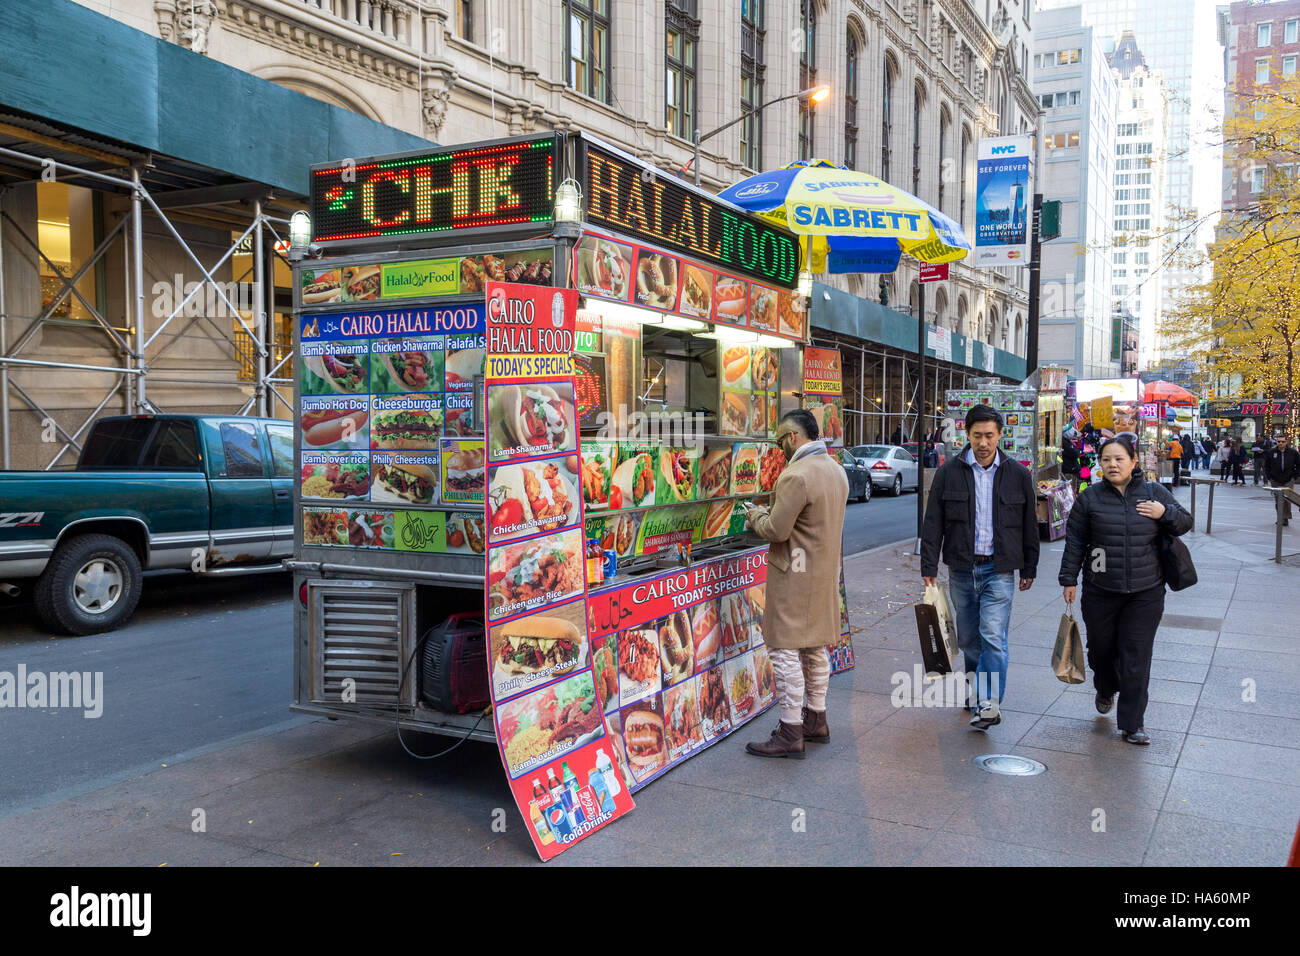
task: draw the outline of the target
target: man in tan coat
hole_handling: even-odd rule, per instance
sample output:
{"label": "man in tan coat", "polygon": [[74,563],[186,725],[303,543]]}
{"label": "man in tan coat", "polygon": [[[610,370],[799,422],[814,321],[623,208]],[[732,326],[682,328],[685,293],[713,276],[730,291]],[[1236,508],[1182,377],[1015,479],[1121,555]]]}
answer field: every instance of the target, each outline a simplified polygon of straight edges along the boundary
{"label": "man in tan coat", "polygon": [[788,462],[774,489],[770,510],[753,506],[746,515],[749,526],[770,543],[763,634],[772,661],[780,709],[780,722],[768,742],[747,744],[747,752],[760,756],[804,758],[804,741],[829,742],[825,701],[830,669],[826,646],[837,641],[840,631],[839,582],[842,532],[849,487],[843,467],[819,438],[817,421],[808,411],[796,410],[782,416],[775,437]]}

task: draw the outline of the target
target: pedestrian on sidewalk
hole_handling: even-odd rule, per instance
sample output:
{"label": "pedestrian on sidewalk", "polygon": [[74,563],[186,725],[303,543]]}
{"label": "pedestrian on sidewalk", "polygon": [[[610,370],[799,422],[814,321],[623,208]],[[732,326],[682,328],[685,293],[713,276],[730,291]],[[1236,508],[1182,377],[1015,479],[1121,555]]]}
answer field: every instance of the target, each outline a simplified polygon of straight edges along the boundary
{"label": "pedestrian on sidewalk", "polygon": [[1199,438],[1194,441],[1193,448],[1193,461],[1198,469],[1206,467],[1204,464],[1207,454],[1202,442]]}
{"label": "pedestrian on sidewalk", "polygon": [[982,731],[1001,723],[1000,704],[1004,697],[1009,659],[1008,630],[1017,571],[1020,575],[1019,590],[1029,590],[1036,574],[1039,551],[1036,490],[1028,469],[998,451],[1004,427],[1000,413],[982,403],[967,411],[966,432],[970,444],[964,453],[950,457],[935,475],[924,518],[920,566],[925,584],[936,586],[940,554],[947,565],[959,645],[963,653],[967,685],[967,708],[972,711],[971,726]]}
{"label": "pedestrian on sidewalk", "polygon": [[1182,448],[1181,463],[1184,479],[1190,474],[1194,452],[1194,444],[1191,435],[1187,432],[1183,432],[1179,438]]}
{"label": "pedestrian on sidewalk", "polygon": [[804,758],[804,741],[828,742],[830,738],[825,710],[830,661],[825,647],[837,641],[840,633],[839,584],[843,527],[849,488],[844,469],[820,438],[816,419],[806,410],[792,410],[780,418],[775,439],[789,462],[774,487],[770,509],[756,506],[747,511],[746,523],[772,545],[769,550],[763,635],[772,664],[780,710],[780,721],[768,742],[746,744],[746,751],[759,756]]}
{"label": "pedestrian on sidewalk", "polygon": [[1214,445],[1213,465],[1219,469],[1219,479],[1221,482],[1226,480],[1229,468],[1227,457],[1230,449],[1225,438],[1224,442],[1216,441]]}
{"label": "pedestrian on sidewalk", "polygon": [[1232,484],[1245,487],[1244,472],[1244,466],[1248,460],[1247,451],[1240,438],[1233,441],[1229,459],[1232,471]]}
{"label": "pedestrian on sidewalk", "polygon": [[1202,468],[1207,471],[1211,471],[1211,459],[1215,446],[1213,441],[1206,435],[1201,435],[1200,442],[1203,450],[1202,457]]}
{"label": "pedestrian on sidewalk", "polygon": [[1183,446],[1177,435],[1169,441],[1167,456],[1172,464],[1172,484],[1174,488],[1179,487],[1180,483],[1181,461],[1183,454]]}
{"label": "pedestrian on sidewalk", "polygon": [[1260,484],[1263,472],[1264,457],[1269,449],[1268,441],[1266,436],[1257,436],[1253,442],[1250,449],[1253,462],[1253,484],[1257,486]]}
{"label": "pedestrian on sidewalk", "polygon": [[1158,552],[1161,535],[1179,536],[1192,529],[1192,518],[1158,482],[1148,482],[1137,464],[1136,448],[1128,441],[1118,437],[1103,444],[1099,458],[1104,481],[1092,483],[1075,502],[1067,523],[1066,543],[1058,576],[1067,604],[1074,604],[1080,569],[1083,573],[1082,613],[1085,625],[1088,662],[1094,674],[1097,713],[1108,714],[1119,696],[1117,723],[1126,741],[1136,744],[1150,744],[1144,721],[1154,640],[1164,609],[1165,585]]}
{"label": "pedestrian on sidewalk", "polygon": [[[1276,443],[1268,452],[1264,460],[1263,469],[1268,487],[1273,488],[1292,488],[1294,483],[1300,476],[1300,453],[1295,449],[1290,447],[1290,437],[1284,433],[1278,437]],[[1283,497],[1283,524],[1288,525],[1292,510],[1290,501]]]}

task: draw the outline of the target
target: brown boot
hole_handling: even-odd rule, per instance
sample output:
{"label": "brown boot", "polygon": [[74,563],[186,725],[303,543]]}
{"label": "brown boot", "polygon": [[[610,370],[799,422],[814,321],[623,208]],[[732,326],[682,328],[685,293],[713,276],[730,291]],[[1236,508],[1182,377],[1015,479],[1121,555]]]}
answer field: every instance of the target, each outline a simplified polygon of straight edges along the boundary
{"label": "brown boot", "polygon": [[787,757],[801,759],[805,758],[803,737],[800,725],[779,722],[770,739],[762,743],[747,743],[746,748],[747,752],[756,755],[768,757]]}
{"label": "brown boot", "polygon": [[818,712],[805,707],[803,713],[803,724],[802,729],[805,742],[829,743],[830,737],[825,711]]}

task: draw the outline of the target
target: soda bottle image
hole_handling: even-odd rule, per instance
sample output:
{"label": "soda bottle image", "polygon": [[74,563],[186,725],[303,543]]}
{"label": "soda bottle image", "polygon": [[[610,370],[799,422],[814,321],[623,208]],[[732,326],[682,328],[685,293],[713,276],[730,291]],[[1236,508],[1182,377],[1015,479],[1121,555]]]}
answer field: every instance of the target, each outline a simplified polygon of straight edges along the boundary
{"label": "soda bottle image", "polygon": [[537,802],[534,801],[529,804],[529,811],[530,819],[540,841],[543,846],[548,845],[554,842],[554,837],[546,823],[542,812],[539,808]]}
{"label": "soda bottle image", "polygon": [[600,810],[604,812],[614,812],[615,804],[605,780],[603,772],[597,766],[588,773],[588,786],[596,795]]}
{"label": "soda bottle image", "polygon": [[547,808],[545,814],[545,821],[557,840],[562,843],[567,841],[573,835],[573,829],[570,824],[568,815],[561,802],[553,802]]}
{"label": "soda bottle image", "polygon": [[544,810],[552,801],[550,794],[546,788],[542,787],[538,778],[532,779],[533,791],[533,796],[535,801],[540,808]]}
{"label": "soda bottle image", "polygon": [[562,765],[562,784],[561,797],[567,810],[569,811],[571,823],[575,828],[584,822],[586,818],[578,799],[578,783],[576,777],[565,761]]}
{"label": "soda bottle image", "polygon": [[577,794],[579,807],[584,814],[587,820],[595,821],[600,816],[600,807],[596,795],[591,787],[587,786],[579,789]]}
{"label": "soda bottle image", "polygon": [[622,786],[615,771],[610,757],[604,751],[602,747],[596,751],[595,766],[602,774],[612,802],[612,798],[617,796],[622,791]]}

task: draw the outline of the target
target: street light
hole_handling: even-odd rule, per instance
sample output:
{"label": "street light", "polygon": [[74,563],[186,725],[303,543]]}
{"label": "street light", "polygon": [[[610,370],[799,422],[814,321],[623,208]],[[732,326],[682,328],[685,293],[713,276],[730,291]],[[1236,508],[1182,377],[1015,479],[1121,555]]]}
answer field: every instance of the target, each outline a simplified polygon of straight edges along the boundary
{"label": "street light", "polygon": [[829,85],[822,84],[774,99],[762,104],[753,110],[703,135],[696,129],[693,136],[694,146],[693,172],[695,185],[699,185],[700,179],[699,169],[700,163],[700,144],[748,118],[756,115],[772,105],[792,99],[807,97],[810,104],[817,104],[827,100],[831,91]]}

